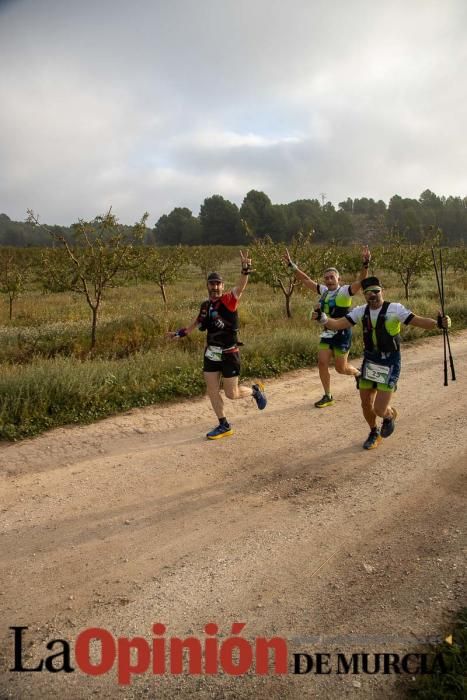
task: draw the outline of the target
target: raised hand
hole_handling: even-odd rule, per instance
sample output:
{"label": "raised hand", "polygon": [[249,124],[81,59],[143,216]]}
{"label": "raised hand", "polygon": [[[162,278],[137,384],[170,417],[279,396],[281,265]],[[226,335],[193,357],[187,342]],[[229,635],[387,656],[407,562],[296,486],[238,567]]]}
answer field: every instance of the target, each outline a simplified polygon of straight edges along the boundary
{"label": "raised hand", "polygon": [[318,305],[314,307],[314,310],[311,315],[311,320],[321,321],[322,313],[323,313],[321,309],[320,305]]}
{"label": "raised hand", "polygon": [[282,256],[282,259],[284,263],[289,269],[293,269],[295,271],[299,268],[294,264],[287,248],[285,248],[285,252]]}
{"label": "raised hand", "polygon": [[250,257],[248,255],[248,249],[245,254],[241,251],[240,250],[241,266],[241,270],[242,274],[247,275],[254,271],[252,268],[252,261]]}
{"label": "raised hand", "polygon": [[287,248],[285,248],[285,251],[283,255],[282,254],[282,259],[287,266],[291,265],[292,264],[292,260],[289,252]]}

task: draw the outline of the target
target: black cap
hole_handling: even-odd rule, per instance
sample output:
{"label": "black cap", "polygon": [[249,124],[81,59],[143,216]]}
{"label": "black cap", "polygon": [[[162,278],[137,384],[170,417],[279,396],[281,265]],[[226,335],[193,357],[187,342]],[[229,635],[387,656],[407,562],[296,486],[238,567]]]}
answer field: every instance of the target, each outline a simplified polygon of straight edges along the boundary
{"label": "black cap", "polygon": [[217,281],[219,282],[223,282],[223,279],[221,275],[217,272],[212,272],[208,275],[207,280],[207,282],[213,282]]}
{"label": "black cap", "polygon": [[370,289],[371,288],[378,288],[378,290],[382,290],[382,285],[377,277],[370,277],[363,279],[361,282],[362,290],[365,291]]}

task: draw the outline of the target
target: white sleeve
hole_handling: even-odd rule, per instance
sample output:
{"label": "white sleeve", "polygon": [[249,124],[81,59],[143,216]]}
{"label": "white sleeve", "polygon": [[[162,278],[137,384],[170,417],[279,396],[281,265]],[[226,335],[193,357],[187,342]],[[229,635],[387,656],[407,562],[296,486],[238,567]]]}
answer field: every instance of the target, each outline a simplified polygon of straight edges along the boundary
{"label": "white sleeve", "polygon": [[325,285],[318,283],[317,284],[317,293],[321,296],[324,294],[328,291],[328,289]]}
{"label": "white sleeve", "polygon": [[352,298],[353,296],[350,291],[350,286],[352,285],[344,285],[340,287],[339,293],[340,291],[343,295],[349,297],[347,298]]}
{"label": "white sleeve", "polygon": [[414,315],[413,313],[400,303],[391,303],[388,309],[388,313],[393,314],[398,318],[400,322],[405,323],[406,320]]}
{"label": "white sleeve", "polygon": [[355,324],[363,318],[364,313],[366,306],[367,305],[362,305],[352,308],[346,315],[347,318],[351,319]]}

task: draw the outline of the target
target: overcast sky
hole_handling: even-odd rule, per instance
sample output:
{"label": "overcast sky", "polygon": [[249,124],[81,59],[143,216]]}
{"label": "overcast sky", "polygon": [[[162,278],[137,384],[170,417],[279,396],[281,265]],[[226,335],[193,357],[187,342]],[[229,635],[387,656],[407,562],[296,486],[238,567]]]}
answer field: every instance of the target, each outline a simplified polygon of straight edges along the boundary
{"label": "overcast sky", "polygon": [[134,223],[147,209],[151,224],[177,206],[188,206],[196,216],[204,199],[217,193],[239,204],[250,189],[264,190],[275,204],[324,196],[336,205],[345,198],[366,196],[387,201],[394,194],[417,197],[426,187],[441,195],[467,196],[467,1],[459,0],[132,0],[0,0],[0,210],[16,220],[24,220],[28,206],[38,212],[43,222],[69,224],[80,218],[90,219],[111,207],[123,223]]}

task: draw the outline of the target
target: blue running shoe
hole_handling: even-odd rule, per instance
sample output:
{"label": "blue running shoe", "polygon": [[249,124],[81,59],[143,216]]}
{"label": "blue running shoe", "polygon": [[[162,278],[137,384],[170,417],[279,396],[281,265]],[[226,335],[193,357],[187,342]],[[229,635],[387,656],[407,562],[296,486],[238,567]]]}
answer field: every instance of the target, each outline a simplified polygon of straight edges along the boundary
{"label": "blue running shoe", "polygon": [[206,434],[207,439],[213,440],[233,435],[233,430],[229,424],[225,425],[219,424],[218,426]]}
{"label": "blue running shoe", "polygon": [[267,404],[267,399],[264,392],[264,387],[263,383],[253,384],[252,389],[253,393],[252,394],[255,401],[259,410],[263,410]]}
{"label": "blue running shoe", "polygon": [[389,437],[394,432],[395,426],[395,422],[398,415],[396,409],[392,408],[392,418],[384,418],[382,423],[381,432],[381,437],[385,438]]}
{"label": "blue running shoe", "polygon": [[376,427],[372,428],[367,439],[363,444],[363,449],[370,450],[377,448],[382,439],[379,429]]}

